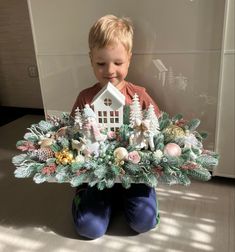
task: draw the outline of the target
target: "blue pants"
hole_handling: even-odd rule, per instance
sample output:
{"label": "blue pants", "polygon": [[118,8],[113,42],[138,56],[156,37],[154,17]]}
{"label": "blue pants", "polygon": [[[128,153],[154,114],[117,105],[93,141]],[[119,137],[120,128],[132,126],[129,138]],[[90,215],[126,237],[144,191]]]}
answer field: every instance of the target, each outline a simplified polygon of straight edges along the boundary
{"label": "blue pants", "polygon": [[112,210],[115,206],[122,204],[127,222],[133,230],[139,233],[145,232],[155,227],[158,222],[158,209],[155,189],[143,184],[134,184],[128,189],[123,188],[121,184],[116,184],[110,189],[99,190],[95,187],[88,187],[79,191],[77,195],[74,198],[72,206],[72,212],[74,221],[78,234],[91,239],[95,239],[104,235],[108,227]]}

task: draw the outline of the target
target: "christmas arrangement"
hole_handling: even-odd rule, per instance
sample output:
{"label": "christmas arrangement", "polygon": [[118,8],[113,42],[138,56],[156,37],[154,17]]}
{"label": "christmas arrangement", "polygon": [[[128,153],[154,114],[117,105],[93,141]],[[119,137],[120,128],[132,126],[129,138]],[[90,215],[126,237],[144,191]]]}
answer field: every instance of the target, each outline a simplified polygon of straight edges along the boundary
{"label": "christmas arrangement", "polygon": [[23,140],[19,140],[15,146],[24,153],[13,157],[12,161],[16,168],[14,173],[16,178],[25,178],[32,177],[36,183],[51,181],[61,183],[68,182],[74,187],[86,182],[90,186],[96,186],[101,190],[105,188],[110,188],[116,183],[121,183],[125,188],[129,188],[132,183],[144,183],[153,187],[157,186],[159,181],[170,185],[175,184],[189,185],[192,178],[204,181],[211,179],[211,174],[209,170],[218,164],[218,155],[212,151],[204,149],[202,143],[207,134],[196,131],[200,123],[199,119],[186,120],[179,114],[172,118],[164,111],[159,118],[155,115],[154,108],[151,104],[144,112],[141,108],[136,94],[130,106],[119,104],[110,98],[102,98],[107,109],[93,109],[87,104],[83,110],[77,109],[73,118],[68,113],[63,113],[61,118],[53,116],[48,116],[47,120],[43,120],[30,126]]}

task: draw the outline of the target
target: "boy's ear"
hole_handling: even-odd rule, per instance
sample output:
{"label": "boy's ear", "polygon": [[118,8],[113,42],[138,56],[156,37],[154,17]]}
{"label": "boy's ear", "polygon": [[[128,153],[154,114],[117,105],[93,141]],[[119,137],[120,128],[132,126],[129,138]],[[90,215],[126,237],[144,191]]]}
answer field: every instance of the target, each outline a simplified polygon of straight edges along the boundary
{"label": "boy's ear", "polygon": [[128,67],[130,65],[132,56],[132,52],[130,52],[128,56]]}
{"label": "boy's ear", "polygon": [[92,64],[92,53],[90,51],[89,54],[90,61]]}

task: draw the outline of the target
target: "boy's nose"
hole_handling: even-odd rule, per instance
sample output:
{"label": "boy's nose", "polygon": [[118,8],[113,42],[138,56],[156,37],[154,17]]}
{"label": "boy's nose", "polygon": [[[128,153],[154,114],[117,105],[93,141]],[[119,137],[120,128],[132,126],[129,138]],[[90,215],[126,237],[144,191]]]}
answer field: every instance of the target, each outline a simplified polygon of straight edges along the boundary
{"label": "boy's nose", "polygon": [[108,74],[112,74],[114,72],[114,68],[113,64],[109,64],[108,66],[107,64],[107,72]]}

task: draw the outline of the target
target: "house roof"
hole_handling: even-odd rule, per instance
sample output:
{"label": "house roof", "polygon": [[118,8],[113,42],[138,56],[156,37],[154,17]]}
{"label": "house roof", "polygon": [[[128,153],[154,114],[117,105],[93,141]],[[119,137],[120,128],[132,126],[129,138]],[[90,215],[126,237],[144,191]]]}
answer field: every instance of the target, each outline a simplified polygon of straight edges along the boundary
{"label": "house roof", "polygon": [[91,105],[93,105],[100,96],[107,92],[111,94],[114,97],[123,105],[125,105],[125,97],[112,83],[108,82],[95,96],[92,101]]}

